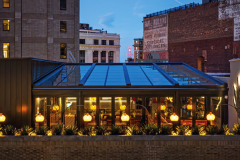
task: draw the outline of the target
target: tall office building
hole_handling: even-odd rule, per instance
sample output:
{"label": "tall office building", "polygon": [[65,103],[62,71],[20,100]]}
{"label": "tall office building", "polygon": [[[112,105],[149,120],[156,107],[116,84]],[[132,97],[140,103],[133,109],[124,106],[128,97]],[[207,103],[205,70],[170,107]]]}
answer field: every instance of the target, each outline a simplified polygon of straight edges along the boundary
{"label": "tall office building", "polygon": [[0,0],[0,23],[3,23],[0,26],[0,58],[23,58],[30,57],[63,62],[77,61],[79,60],[79,21],[79,0]]}

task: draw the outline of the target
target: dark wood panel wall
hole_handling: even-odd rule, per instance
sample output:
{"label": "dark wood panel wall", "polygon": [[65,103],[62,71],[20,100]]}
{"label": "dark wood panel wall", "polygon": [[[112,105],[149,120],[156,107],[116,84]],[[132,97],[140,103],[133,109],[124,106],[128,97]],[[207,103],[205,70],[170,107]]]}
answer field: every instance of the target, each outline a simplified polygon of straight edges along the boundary
{"label": "dark wood panel wall", "polygon": [[31,83],[32,85],[31,70],[31,59],[0,59],[0,113],[3,113],[6,117],[6,121],[1,125],[11,124],[18,128],[23,126],[26,125],[31,125],[32,99],[32,88]]}

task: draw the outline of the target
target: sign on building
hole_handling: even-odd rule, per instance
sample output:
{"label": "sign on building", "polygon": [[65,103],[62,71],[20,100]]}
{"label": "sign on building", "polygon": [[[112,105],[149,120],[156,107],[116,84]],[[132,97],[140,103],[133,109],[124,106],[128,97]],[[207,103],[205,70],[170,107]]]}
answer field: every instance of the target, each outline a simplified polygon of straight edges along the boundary
{"label": "sign on building", "polygon": [[240,0],[224,0],[219,3],[219,7],[218,9],[219,13],[218,17],[219,15],[219,20],[225,20],[223,19],[233,18],[240,17]]}
{"label": "sign on building", "polygon": [[240,17],[236,17],[238,18],[234,18],[234,41],[240,41]]}
{"label": "sign on building", "polygon": [[160,16],[156,16],[144,19],[144,52],[161,51],[169,50],[168,49],[168,31],[167,24],[168,22],[167,15],[158,15]]}

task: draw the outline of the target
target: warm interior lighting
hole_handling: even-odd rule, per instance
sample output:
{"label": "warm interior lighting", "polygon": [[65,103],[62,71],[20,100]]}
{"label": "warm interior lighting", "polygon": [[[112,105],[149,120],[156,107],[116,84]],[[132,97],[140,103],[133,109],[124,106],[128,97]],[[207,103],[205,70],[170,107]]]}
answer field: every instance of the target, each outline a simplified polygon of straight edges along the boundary
{"label": "warm interior lighting", "polygon": [[90,116],[88,112],[85,116],[84,114],[83,120],[86,122],[90,122],[92,120],[92,116],[91,115]]}
{"label": "warm interior lighting", "polygon": [[179,119],[178,114],[177,116],[174,112],[170,117],[170,120],[173,121],[178,121]]}
{"label": "warm interior lighting", "polygon": [[124,121],[129,121],[129,116],[125,113],[121,116],[121,120]]}
{"label": "warm interior lighting", "polygon": [[10,44],[8,43],[3,43],[3,58],[9,58],[9,51],[10,49],[9,50],[10,46],[9,48]]}
{"label": "warm interior lighting", "polygon": [[91,105],[90,108],[91,110],[95,111],[96,109],[96,105]]}
{"label": "warm interior lighting", "polygon": [[173,97],[167,97],[165,98],[171,102],[173,102]]}
{"label": "warm interior lighting", "polygon": [[52,131],[50,130],[47,131],[47,136],[52,136]]}
{"label": "warm interior lighting", "polygon": [[121,105],[120,108],[120,110],[124,111],[126,109],[126,105]]}
{"label": "warm interior lighting", "polygon": [[53,107],[54,112],[55,111],[58,111],[59,109],[59,107],[56,103]]}
{"label": "warm interior lighting", "polygon": [[214,113],[213,115],[211,111],[207,116],[207,120],[210,121],[211,121],[215,120],[215,116]]}
{"label": "warm interior lighting", "polygon": [[192,104],[188,104],[187,107],[188,110],[192,110]]}
{"label": "warm interior lighting", "polygon": [[161,105],[161,110],[165,110],[166,108],[166,106],[165,105]]}
{"label": "warm interior lighting", "polygon": [[35,117],[36,122],[43,122],[44,121],[44,117],[43,114],[42,116],[40,112],[36,117],[36,119]]}
{"label": "warm interior lighting", "polygon": [[89,97],[90,101],[96,101],[96,97],[90,97],[90,99]]}
{"label": "warm interior lighting", "polygon": [[29,131],[28,136],[36,136],[37,135],[36,132],[30,132]]}
{"label": "warm interior lighting", "polygon": [[5,122],[6,118],[1,112],[0,115],[0,122]]}
{"label": "warm interior lighting", "polygon": [[185,132],[185,136],[191,136],[192,134],[192,130],[187,130],[189,131]]}
{"label": "warm interior lighting", "polygon": [[171,134],[173,136],[178,136],[179,133],[177,132],[172,131]]}

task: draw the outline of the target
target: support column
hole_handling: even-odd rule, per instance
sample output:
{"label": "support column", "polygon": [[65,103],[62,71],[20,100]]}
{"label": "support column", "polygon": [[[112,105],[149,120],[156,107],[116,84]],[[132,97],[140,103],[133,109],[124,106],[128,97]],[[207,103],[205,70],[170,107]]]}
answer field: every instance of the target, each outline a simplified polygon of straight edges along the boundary
{"label": "support column", "polygon": [[98,51],[98,63],[101,63],[101,52],[103,51]]}
{"label": "support column", "polygon": [[[160,128],[161,126],[161,113],[160,102],[160,98],[162,97],[157,97],[157,124]],[[167,106],[166,105],[166,107],[167,107]]]}
{"label": "support column", "polygon": [[[130,118],[128,123],[126,124],[129,125],[130,125],[131,116],[130,113],[130,96],[127,96],[127,103],[126,108],[126,112],[129,116]],[[121,118],[121,115],[120,116]]]}
{"label": "support column", "polygon": [[[115,99],[116,98],[112,97],[112,105],[111,103],[112,111],[112,125],[115,125]],[[120,116],[121,116],[121,115],[120,114]]]}
{"label": "support column", "polygon": [[95,97],[97,98],[96,105],[96,121],[98,127],[100,123],[99,115],[100,113],[99,98],[99,97]]}
{"label": "support column", "polygon": [[193,116],[192,119],[192,127],[194,127],[196,122],[195,123],[196,119],[196,97],[191,97],[193,98],[192,101],[192,112]]}
{"label": "support column", "polygon": [[51,100],[50,102],[51,98],[52,97],[47,97],[47,127],[50,128],[50,110]]}
{"label": "support column", "polygon": [[62,123],[65,124],[65,107],[66,109],[65,105],[65,101],[66,97],[62,97],[61,99],[62,107],[61,118],[62,116]]}
{"label": "support column", "polygon": [[[206,110],[205,117],[206,117],[207,113],[208,115],[211,110],[211,97],[207,96],[206,99]],[[207,125],[210,125],[210,121],[207,121]]]}
{"label": "support column", "polygon": [[81,103],[81,94],[80,92],[77,98],[77,108],[76,106],[77,110],[77,118],[76,116],[77,120],[77,126],[79,129],[82,128],[81,123],[81,105],[80,107]]}

